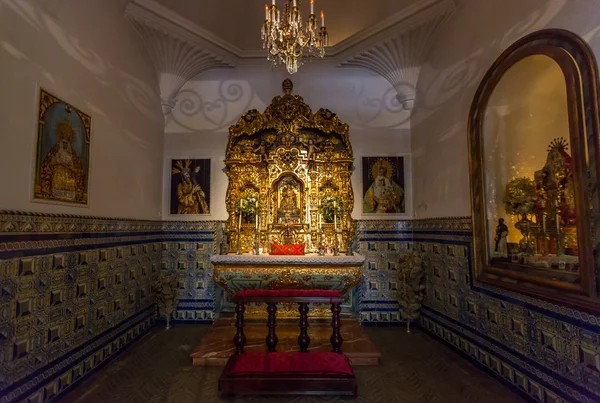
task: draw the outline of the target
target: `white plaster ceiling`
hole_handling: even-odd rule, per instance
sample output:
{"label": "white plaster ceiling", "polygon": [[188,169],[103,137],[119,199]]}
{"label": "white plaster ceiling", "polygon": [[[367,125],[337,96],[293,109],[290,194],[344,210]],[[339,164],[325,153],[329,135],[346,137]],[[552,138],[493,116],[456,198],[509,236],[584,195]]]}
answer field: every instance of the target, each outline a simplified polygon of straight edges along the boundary
{"label": "white plaster ceiling", "polygon": [[[230,44],[243,51],[252,51],[262,49],[260,30],[264,17],[264,3],[271,3],[271,0],[155,0],[166,7]],[[331,47],[336,44],[366,29],[375,26],[387,18],[404,10],[421,0],[315,0],[315,14],[324,11]],[[310,5],[308,0],[298,0],[301,13],[304,20],[308,18]],[[277,5],[282,8],[285,0],[277,0]]]}

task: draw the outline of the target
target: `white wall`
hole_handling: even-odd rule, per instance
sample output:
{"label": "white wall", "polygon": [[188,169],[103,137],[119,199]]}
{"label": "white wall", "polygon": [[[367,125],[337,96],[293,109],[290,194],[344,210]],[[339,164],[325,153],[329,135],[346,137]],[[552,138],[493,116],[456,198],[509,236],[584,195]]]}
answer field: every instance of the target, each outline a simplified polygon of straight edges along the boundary
{"label": "white wall", "polygon": [[[259,69],[241,69],[212,71],[201,75],[184,86],[178,97],[177,106],[169,117],[166,127],[163,178],[164,182],[163,203],[163,216],[168,220],[187,219],[227,220],[225,201],[228,179],[223,171],[229,126],[233,124],[249,109],[257,109],[262,113],[274,96],[282,95],[281,82],[289,76],[283,72],[272,72],[263,67]],[[352,177],[355,199],[354,218],[361,218],[362,186],[360,161],[362,156],[397,155],[410,152],[409,115],[400,108],[395,98],[395,92],[388,82],[376,75],[366,71],[346,69],[333,69],[325,71],[309,66],[303,66],[298,73],[290,77],[294,84],[293,94],[302,96],[314,112],[320,108],[326,108],[337,114],[342,121],[350,125],[350,138],[355,158],[355,171]],[[212,157],[211,216],[169,216],[170,169],[169,159],[179,157]],[[407,211],[410,212],[410,197],[407,197]],[[407,179],[410,195],[410,174]]]}
{"label": "white wall", "polygon": [[[112,217],[160,219],[163,121],[155,76],[150,61],[133,27],[124,17],[125,0],[1,0],[0,6],[0,159],[0,209],[77,214]],[[36,115],[38,85],[92,115],[91,158],[89,184],[89,207],[85,208],[31,202],[37,123]]]}
{"label": "white wall", "polygon": [[600,54],[600,2],[593,0],[459,0],[456,13],[440,32],[437,40],[421,73],[417,87],[418,95],[411,120],[411,130],[413,159],[415,216],[419,218],[453,216],[467,216],[471,214],[467,138],[468,114],[474,94],[484,74],[501,52],[522,36],[544,28],[559,28],[571,30],[586,39],[596,54]]}

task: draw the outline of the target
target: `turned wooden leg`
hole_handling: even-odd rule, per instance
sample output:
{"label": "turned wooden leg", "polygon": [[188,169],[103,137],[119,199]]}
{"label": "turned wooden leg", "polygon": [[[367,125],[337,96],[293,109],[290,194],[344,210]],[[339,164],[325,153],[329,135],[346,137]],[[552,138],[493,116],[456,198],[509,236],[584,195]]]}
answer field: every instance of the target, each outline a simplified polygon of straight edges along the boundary
{"label": "turned wooden leg", "polygon": [[332,325],[333,331],[330,340],[333,348],[333,352],[341,353],[341,347],[343,340],[340,331],[340,317],[341,307],[339,303],[331,303],[332,319]]}
{"label": "turned wooden leg", "polygon": [[300,347],[300,352],[308,352],[308,347],[310,343],[310,338],[307,330],[309,325],[308,320],[308,311],[309,313],[308,303],[299,303],[300,322],[299,323],[300,330],[300,334],[298,338],[298,343]]}
{"label": "turned wooden leg", "polygon": [[276,327],[276,319],[277,303],[267,303],[268,320],[267,324],[268,328],[268,334],[266,338],[266,343],[268,347],[269,352],[276,352],[276,347],[278,340],[275,329]]}
{"label": "turned wooden leg", "polygon": [[236,354],[240,354],[243,353],[246,340],[244,333],[244,318],[245,304],[242,302],[236,304],[235,312],[237,316],[236,325],[237,332],[233,340],[236,347]]}

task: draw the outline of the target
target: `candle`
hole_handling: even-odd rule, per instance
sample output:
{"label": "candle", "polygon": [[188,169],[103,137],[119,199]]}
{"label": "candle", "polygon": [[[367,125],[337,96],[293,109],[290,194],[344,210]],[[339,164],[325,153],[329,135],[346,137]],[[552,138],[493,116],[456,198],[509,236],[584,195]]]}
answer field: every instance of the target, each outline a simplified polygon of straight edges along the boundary
{"label": "candle", "polygon": [[272,0],[272,5],[275,6],[275,0]]}
{"label": "candle", "polygon": [[322,10],[320,14],[321,18],[321,26],[323,27],[325,26],[324,21],[324,13]]}
{"label": "candle", "polygon": [[311,0],[310,5],[311,3],[311,9],[310,7],[311,15],[314,15],[314,0]]}
{"label": "candle", "polygon": [[293,0],[293,7],[297,7],[297,0]]}
{"label": "candle", "polygon": [[268,20],[269,20],[269,8],[267,4],[265,4],[265,19]]}
{"label": "candle", "polygon": [[334,201],[333,205],[334,209],[334,230],[337,231],[337,208],[337,204],[335,200]]}
{"label": "candle", "polygon": [[240,198],[240,207],[239,218],[238,229],[241,230],[242,213],[242,201]]}
{"label": "candle", "polygon": [[258,231],[259,225],[259,216],[257,211],[255,217],[256,231]]}

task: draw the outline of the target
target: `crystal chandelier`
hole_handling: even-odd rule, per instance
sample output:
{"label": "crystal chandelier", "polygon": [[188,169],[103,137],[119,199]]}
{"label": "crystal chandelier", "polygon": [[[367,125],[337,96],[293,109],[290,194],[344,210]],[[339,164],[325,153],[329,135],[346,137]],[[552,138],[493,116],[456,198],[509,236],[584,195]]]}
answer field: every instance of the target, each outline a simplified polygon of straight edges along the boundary
{"label": "crystal chandelier", "polygon": [[328,35],[324,22],[324,14],[321,10],[321,28],[318,27],[316,17],[314,13],[314,0],[310,0],[310,9],[311,13],[304,29],[301,15],[297,6],[297,0],[285,0],[283,16],[276,5],[276,1],[272,0],[272,6],[265,5],[265,20],[261,32],[263,47],[268,50],[267,59],[277,66],[284,65],[290,74],[294,74],[303,63],[303,59],[324,58],[325,48],[328,44]]}

